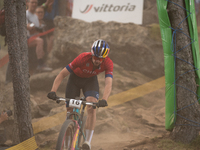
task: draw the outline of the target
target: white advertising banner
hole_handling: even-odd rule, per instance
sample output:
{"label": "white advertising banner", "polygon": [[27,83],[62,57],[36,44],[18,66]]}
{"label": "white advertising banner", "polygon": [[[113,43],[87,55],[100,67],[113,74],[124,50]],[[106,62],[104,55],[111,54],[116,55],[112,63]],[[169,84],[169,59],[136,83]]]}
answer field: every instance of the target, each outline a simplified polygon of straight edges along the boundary
{"label": "white advertising banner", "polygon": [[143,8],[143,0],[74,0],[72,16],[74,18],[83,20],[89,22],[98,21],[96,20],[101,20],[105,22],[114,21],[124,23],[129,23],[131,22],[137,24],[142,24]]}

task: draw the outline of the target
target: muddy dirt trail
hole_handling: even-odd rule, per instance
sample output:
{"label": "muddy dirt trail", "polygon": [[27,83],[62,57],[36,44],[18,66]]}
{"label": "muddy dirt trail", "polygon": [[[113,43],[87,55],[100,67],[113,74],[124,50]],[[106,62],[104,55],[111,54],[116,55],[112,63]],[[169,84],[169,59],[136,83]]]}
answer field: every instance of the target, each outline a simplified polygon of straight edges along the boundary
{"label": "muddy dirt trail", "polygon": [[92,142],[92,150],[115,150],[134,149],[134,147],[140,146],[145,145],[141,150],[144,148],[151,150],[147,143],[148,139],[151,139],[157,137],[162,137],[166,132],[164,125],[164,117],[165,119],[164,112],[165,111],[164,104],[165,104],[164,99],[164,88],[156,91],[139,98],[130,101],[118,106],[113,107],[108,109],[100,110],[97,114],[97,121],[94,136]]}

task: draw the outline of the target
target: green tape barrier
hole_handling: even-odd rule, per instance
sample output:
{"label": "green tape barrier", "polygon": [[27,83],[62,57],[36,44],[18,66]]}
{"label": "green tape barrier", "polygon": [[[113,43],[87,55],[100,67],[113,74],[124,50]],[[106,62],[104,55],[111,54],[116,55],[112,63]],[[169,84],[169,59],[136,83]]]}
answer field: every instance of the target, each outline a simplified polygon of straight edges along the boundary
{"label": "green tape barrier", "polygon": [[[192,44],[192,48],[193,56],[194,66],[199,69],[197,70],[196,71],[196,84],[199,85],[200,85],[200,69],[199,71],[200,66],[199,51],[198,33],[196,18],[195,9],[195,7],[194,0],[185,0],[186,8],[188,10],[191,12],[190,17],[188,17],[188,22],[189,26],[190,36],[194,41]],[[200,97],[199,97],[200,95],[200,87],[197,87],[197,92],[196,92],[198,96],[198,100]],[[189,14],[187,11],[187,15]]]}
{"label": "green tape barrier", "polygon": [[[164,53],[165,76],[165,82],[166,86],[165,95],[166,100],[165,111],[165,128],[170,131],[173,130],[175,124],[176,116],[176,112],[173,111],[176,110],[176,86],[174,83],[175,69],[174,58],[172,50],[170,48],[172,40],[172,33],[171,26],[167,11],[167,6],[169,2],[166,0],[157,0],[157,5],[159,21],[161,33],[163,47]],[[190,36],[195,42],[192,43],[192,49],[194,62],[194,66],[198,69],[200,64],[199,57],[199,50],[198,35],[196,19],[195,8],[194,1],[192,0],[185,0],[186,9],[191,13],[189,17],[187,19],[189,27]],[[200,84],[199,75],[199,70],[196,70],[196,76],[197,74],[196,82],[199,86]],[[199,96],[200,94],[200,89],[198,86],[197,93]],[[190,14],[187,11],[188,15]]]}

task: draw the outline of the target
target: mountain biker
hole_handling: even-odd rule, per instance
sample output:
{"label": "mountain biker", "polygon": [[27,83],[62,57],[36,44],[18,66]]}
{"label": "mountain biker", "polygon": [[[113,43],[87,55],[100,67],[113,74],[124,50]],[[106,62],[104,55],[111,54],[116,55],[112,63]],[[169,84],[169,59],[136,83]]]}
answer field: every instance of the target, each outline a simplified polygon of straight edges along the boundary
{"label": "mountain biker", "polygon": [[[104,107],[108,105],[107,100],[111,92],[112,88],[113,68],[113,64],[112,60],[107,56],[110,50],[109,46],[106,41],[99,39],[94,42],[91,48],[91,52],[83,52],[77,57],[60,72],[55,79],[52,87],[51,92],[48,93],[47,97],[51,99],[56,99],[56,92],[63,79],[70,74],[67,85],[66,90],[65,96],[68,98],[74,98],[80,96],[80,91],[82,88],[83,93],[86,98],[86,101],[93,102],[97,102],[98,99],[97,107]],[[88,115],[85,127],[86,131],[86,139],[82,146],[83,149],[91,149],[91,140],[93,135],[96,119],[96,110],[91,106],[87,106]],[[99,86],[98,82],[97,75],[105,70],[105,86],[103,96],[101,100],[98,100],[99,96]],[[74,109],[68,107],[66,111],[70,112]]]}

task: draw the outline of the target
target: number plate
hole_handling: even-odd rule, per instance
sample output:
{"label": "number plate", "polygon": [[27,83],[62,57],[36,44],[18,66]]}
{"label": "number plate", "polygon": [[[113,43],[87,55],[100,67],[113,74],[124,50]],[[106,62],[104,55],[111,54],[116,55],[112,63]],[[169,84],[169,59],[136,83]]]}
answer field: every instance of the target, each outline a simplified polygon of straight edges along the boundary
{"label": "number plate", "polygon": [[69,107],[76,108],[80,109],[81,107],[82,101],[80,100],[70,99],[69,103]]}

